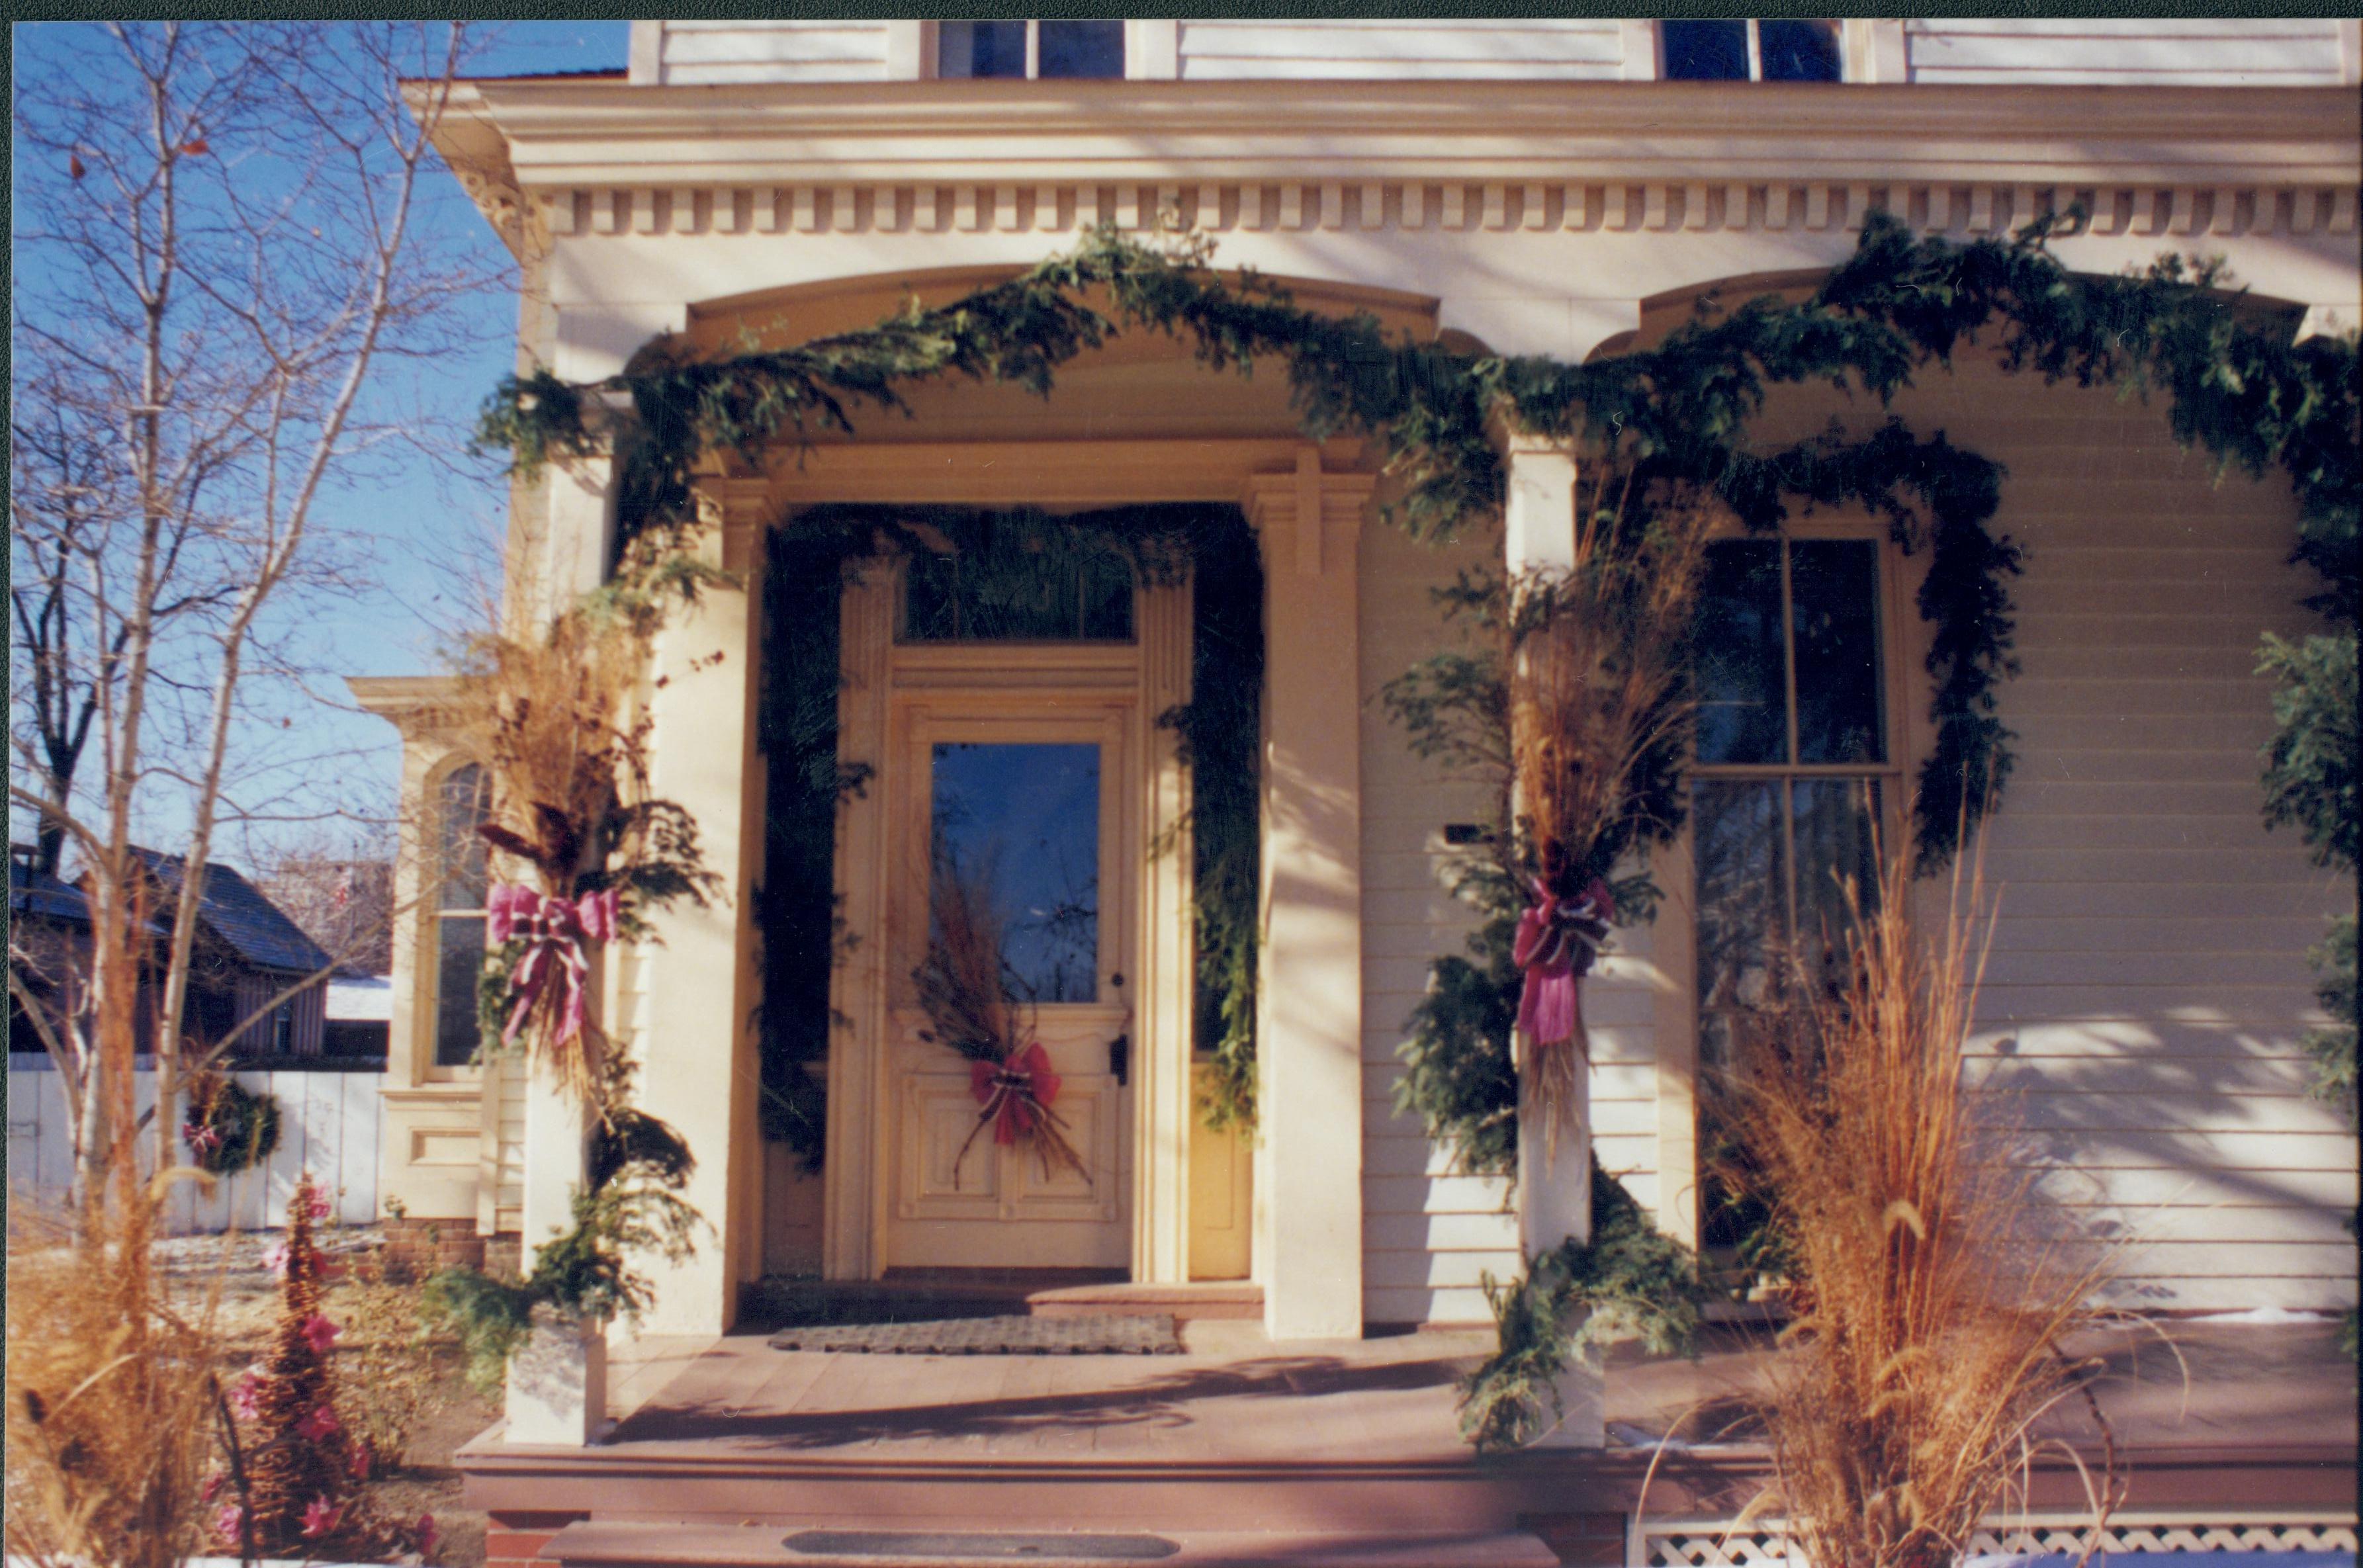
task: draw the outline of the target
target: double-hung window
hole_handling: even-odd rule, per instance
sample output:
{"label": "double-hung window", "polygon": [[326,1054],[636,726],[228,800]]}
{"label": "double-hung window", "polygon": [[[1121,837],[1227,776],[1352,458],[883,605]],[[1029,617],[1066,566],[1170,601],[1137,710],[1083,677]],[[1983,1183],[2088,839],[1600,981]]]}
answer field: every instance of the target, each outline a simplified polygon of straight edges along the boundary
{"label": "double-hung window", "polygon": [[1699,621],[1697,750],[1692,811],[1697,920],[1696,957],[1701,1058],[1707,1066],[1729,1066],[1736,1015],[1765,998],[1778,953],[1792,952],[1811,968],[1844,951],[1848,882],[1866,903],[1877,898],[1877,845],[1901,792],[1883,629],[1881,544],[1871,538],[1755,537],[1711,545]]}
{"label": "double-hung window", "polygon": [[1119,19],[1012,19],[939,22],[937,28],[937,76],[944,78],[1059,79],[1121,78],[1125,75],[1125,23]]}
{"label": "double-hung window", "polygon": [[490,813],[489,779],[481,767],[471,764],[448,773],[438,791],[430,840],[434,847],[427,871],[436,964],[434,1066],[440,1069],[464,1068],[474,1063],[480,1042],[477,997],[485,952],[488,871],[485,844],[477,830]]}

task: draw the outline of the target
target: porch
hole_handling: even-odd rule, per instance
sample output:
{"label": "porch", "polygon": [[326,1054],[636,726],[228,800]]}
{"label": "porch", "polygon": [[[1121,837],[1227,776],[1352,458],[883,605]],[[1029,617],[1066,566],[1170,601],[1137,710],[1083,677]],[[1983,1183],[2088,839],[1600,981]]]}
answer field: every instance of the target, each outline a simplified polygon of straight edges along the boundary
{"label": "porch", "polygon": [[[1183,1354],[1157,1356],[916,1356],[782,1352],[754,1332],[619,1342],[610,1386],[611,1435],[579,1451],[507,1447],[495,1428],[459,1454],[471,1502],[494,1516],[490,1563],[895,1562],[903,1556],[837,1557],[782,1544],[798,1531],[1091,1532],[1172,1542],[1166,1562],[1489,1565],[1672,1560],[1653,1540],[1681,1521],[1731,1520],[1763,1482],[1766,1455],[1733,1414],[1769,1353],[1763,1329],[1715,1327],[1697,1364],[1610,1356],[1607,1449],[1477,1457],[1454,1434],[1454,1381],[1490,1347],[1486,1331],[1423,1331],[1361,1341],[1275,1345],[1252,1320],[1182,1321]],[[2094,1386],[2132,1481],[2122,1519],[2223,1528],[2352,1527],[2357,1393],[2332,1322],[2168,1324],[2182,1364],[2152,1330],[2116,1331],[2087,1348],[2109,1362]],[[2057,1455],[2036,1467],[2036,1510],[2072,1517],[2084,1496],[2072,1462]],[[2080,1409],[2063,1411],[2055,1430],[2095,1457],[2091,1424]],[[1693,1446],[1658,1453],[1652,1441],[1678,1424]]]}

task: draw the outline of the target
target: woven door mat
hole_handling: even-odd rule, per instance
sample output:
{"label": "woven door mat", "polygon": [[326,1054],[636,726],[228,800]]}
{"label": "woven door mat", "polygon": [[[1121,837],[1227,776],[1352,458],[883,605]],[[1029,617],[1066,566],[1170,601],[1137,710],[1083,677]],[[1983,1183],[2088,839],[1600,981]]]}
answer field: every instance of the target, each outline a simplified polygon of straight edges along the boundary
{"label": "woven door mat", "polygon": [[976,1317],[887,1323],[820,1325],[789,1328],[772,1335],[767,1343],[781,1350],[886,1354],[986,1355],[1182,1354],[1175,1319],[1169,1315],[1110,1315],[1062,1318],[1023,1316]]}

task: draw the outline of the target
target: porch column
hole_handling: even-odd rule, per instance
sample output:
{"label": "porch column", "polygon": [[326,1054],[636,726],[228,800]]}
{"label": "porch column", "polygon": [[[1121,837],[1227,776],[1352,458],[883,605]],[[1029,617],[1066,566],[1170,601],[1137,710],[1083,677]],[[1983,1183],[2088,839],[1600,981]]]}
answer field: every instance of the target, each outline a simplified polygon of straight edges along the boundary
{"label": "porch column", "polygon": [[705,865],[722,882],[703,908],[685,900],[653,917],[656,940],[633,951],[616,990],[640,1069],[635,1084],[638,1103],[682,1134],[697,1163],[683,1197],[711,1226],[684,1264],[638,1259],[655,1286],[655,1301],[643,1324],[648,1333],[720,1333],[735,1320],[739,1286],[760,1270],[761,1174],[755,1010],[759,994],[751,908],[762,840],[763,763],[754,741],[760,544],[753,497],[733,488],[727,497],[700,496],[704,516],[695,548],[735,580],[702,589],[695,606],[670,608],[650,660],[651,785],[654,797],[679,803],[695,823]]}
{"label": "porch column", "polygon": [[1362,1332],[1362,1150],[1360,831],[1359,796],[1360,723],[1357,574],[1359,535],[1371,485],[1370,475],[1324,474],[1318,448],[1304,447],[1293,474],[1252,477],[1243,501],[1261,539],[1267,578],[1259,1111],[1255,1172],[1255,1275],[1264,1286],[1266,1331],[1275,1339],[1355,1338]]}
{"label": "porch column", "polygon": [[[1528,1256],[1590,1238],[1592,1130],[1589,1070],[1576,1073],[1571,1125],[1559,1128],[1555,1139],[1544,1135],[1521,1077],[1517,1192],[1521,1247]],[[1507,486],[1504,517],[1505,566],[1514,585],[1531,573],[1548,578],[1564,576],[1574,565],[1576,462],[1568,447],[1514,432],[1507,440]],[[1566,1419],[1539,1442],[1547,1446],[1603,1447],[1603,1373],[1595,1355],[1570,1366],[1558,1382]]]}

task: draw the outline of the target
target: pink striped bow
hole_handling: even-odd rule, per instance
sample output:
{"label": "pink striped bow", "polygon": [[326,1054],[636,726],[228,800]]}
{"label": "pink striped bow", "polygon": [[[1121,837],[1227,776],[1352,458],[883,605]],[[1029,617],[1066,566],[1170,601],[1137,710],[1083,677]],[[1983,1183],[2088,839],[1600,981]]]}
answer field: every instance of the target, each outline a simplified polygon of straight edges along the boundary
{"label": "pink striped bow", "polygon": [[549,897],[525,885],[502,884],[493,887],[487,903],[489,935],[495,947],[521,939],[526,945],[509,973],[508,985],[515,1002],[502,1037],[508,1045],[546,1004],[555,1013],[553,1044],[565,1044],[582,1034],[586,1020],[588,969],[585,943],[615,939],[617,926],[617,899],[613,889],[586,893],[572,900]]}
{"label": "pink striped bow", "polygon": [[1580,1030],[1580,980],[1596,956],[1614,918],[1614,904],[1605,882],[1596,877],[1577,900],[1555,898],[1539,878],[1533,884],[1534,901],[1519,919],[1512,957],[1525,976],[1516,1026],[1539,1046],[1556,1045],[1575,1039]]}

